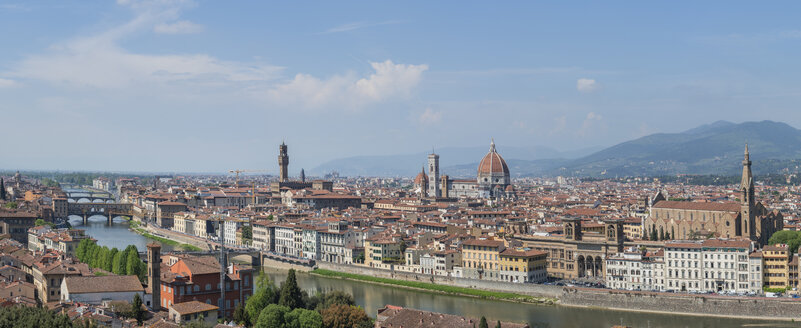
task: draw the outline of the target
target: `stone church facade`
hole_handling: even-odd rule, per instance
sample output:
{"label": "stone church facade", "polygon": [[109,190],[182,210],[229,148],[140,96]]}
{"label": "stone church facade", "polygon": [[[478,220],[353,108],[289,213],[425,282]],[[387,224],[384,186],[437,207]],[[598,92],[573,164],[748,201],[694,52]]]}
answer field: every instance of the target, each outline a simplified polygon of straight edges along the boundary
{"label": "stone church facade", "polygon": [[652,203],[649,217],[645,220],[643,228],[644,236],[652,236],[654,231],[658,237],[669,235],[670,239],[691,239],[709,236],[724,238],[744,238],[752,240],[761,245],[766,245],[771,235],[775,232],[783,229],[783,217],[780,211],[767,209],[762,203],[756,201],[749,150],[746,145],[744,156],[742,178],[740,188],[740,202],[705,202],[671,201],[665,200],[660,193],[655,198]]}

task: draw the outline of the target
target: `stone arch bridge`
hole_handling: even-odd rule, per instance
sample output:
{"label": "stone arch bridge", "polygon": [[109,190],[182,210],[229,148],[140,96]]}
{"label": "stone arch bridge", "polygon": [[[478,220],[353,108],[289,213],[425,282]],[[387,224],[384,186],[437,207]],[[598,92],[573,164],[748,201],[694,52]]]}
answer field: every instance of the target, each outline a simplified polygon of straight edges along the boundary
{"label": "stone arch bridge", "polygon": [[126,203],[68,203],[68,215],[75,215],[83,217],[83,223],[87,225],[89,216],[100,215],[107,217],[110,225],[112,223],[112,219],[116,216],[126,216],[130,217],[133,216],[132,210],[133,208],[132,204]]}

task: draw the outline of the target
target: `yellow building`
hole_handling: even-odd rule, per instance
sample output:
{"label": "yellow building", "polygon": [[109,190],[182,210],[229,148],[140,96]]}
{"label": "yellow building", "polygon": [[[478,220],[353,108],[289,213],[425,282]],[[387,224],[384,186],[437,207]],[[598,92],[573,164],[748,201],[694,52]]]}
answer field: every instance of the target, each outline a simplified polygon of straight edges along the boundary
{"label": "yellow building", "polygon": [[513,249],[509,248],[499,253],[500,277],[501,281],[517,282],[521,283],[534,282],[542,282],[547,280],[546,262],[547,252],[529,249]]}
{"label": "yellow building", "polygon": [[765,246],[762,251],[763,263],[763,286],[769,288],[787,288],[790,284],[790,274],[789,269],[790,267],[791,253],[787,244],[778,244],[771,246]]}
{"label": "yellow building", "polygon": [[467,278],[480,279],[488,278],[497,280],[500,275],[500,254],[505,248],[504,242],[499,240],[481,239],[472,239],[466,241],[462,244],[463,250],[462,262],[464,267],[463,272],[463,277]]}
{"label": "yellow building", "polygon": [[381,236],[374,236],[376,237],[366,239],[364,243],[365,251],[365,264],[371,267],[381,263],[399,263],[403,261],[403,258],[401,250],[401,242]]}

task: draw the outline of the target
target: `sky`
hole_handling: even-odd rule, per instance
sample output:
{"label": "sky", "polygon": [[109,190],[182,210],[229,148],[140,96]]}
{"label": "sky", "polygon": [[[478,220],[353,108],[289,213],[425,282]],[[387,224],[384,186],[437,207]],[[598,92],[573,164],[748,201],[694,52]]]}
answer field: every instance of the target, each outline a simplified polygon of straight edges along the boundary
{"label": "sky", "polygon": [[282,1],[191,1],[187,0],[39,1],[0,0],[0,169],[165,172],[223,172],[232,169],[277,171],[278,144],[285,140],[291,157],[290,174],[332,159],[350,156],[416,153],[436,147],[486,146],[493,137],[501,154],[504,146],[545,146],[564,151],[612,145],[652,133],[677,132],[719,120],[737,121],[776,120],[801,128],[801,19],[801,2],[688,1],[684,2],[618,1],[592,2]]}

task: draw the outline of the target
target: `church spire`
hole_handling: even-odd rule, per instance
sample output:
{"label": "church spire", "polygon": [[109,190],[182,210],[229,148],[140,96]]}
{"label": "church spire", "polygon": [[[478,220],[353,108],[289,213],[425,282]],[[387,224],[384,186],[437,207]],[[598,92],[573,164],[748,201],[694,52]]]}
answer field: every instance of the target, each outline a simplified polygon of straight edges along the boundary
{"label": "church spire", "polygon": [[750,155],[749,150],[747,142],[745,146],[743,165],[743,170],[741,184],[741,188],[744,190],[748,190],[749,188],[753,188],[753,178],[752,176]]}

